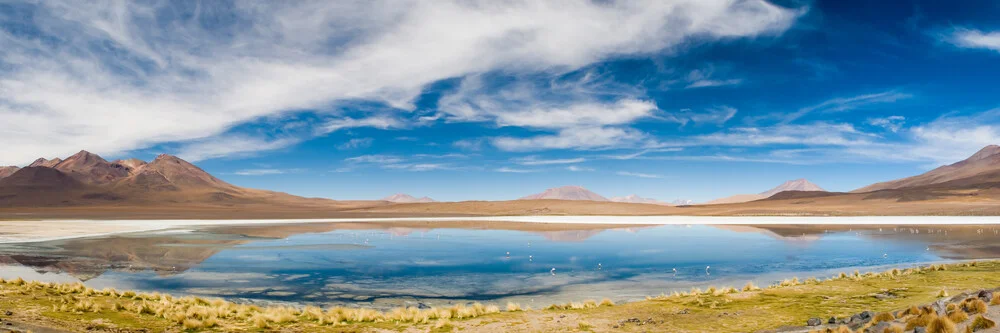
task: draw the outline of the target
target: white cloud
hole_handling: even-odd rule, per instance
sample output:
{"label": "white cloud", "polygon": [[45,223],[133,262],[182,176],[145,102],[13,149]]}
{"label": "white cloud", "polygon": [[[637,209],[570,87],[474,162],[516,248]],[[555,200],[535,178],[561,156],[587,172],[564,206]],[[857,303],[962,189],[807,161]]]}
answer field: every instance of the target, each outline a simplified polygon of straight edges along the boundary
{"label": "white cloud", "polygon": [[374,140],[373,138],[353,138],[344,143],[339,145],[338,148],[346,150],[353,149],[362,148],[366,148],[371,146]]}
{"label": "white cloud", "polygon": [[714,77],[715,71],[714,65],[705,68],[693,70],[689,73],[686,79],[688,84],[685,89],[716,87],[734,85],[738,85],[742,83],[743,79],[736,78],[728,79],[719,79]]}
{"label": "white cloud", "polygon": [[723,125],[735,116],[738,111],[736,108],[725,106],[717,106],[719,107],[710,108],[702,112],[695,112],[690,109],[684,109],[670,113],[663,117],[666,120],[679,123],[685,125],[692,122],[695,123],[699,123],[714,124],[719,126]]}
{"label": "white cloud", "polygon": [[573,165],[566,167],[566,170],[574,172],[588,172],[597,170],[595,168],[578,166],[574,165]]}
{"label": "white cloud", "polygon": [[232,173],[232,174],[243,176],[257,176],[272,175],[285,174],[286,172],[285,170],[277,169],[246,169],[244,170],[240,170]]}
{"label": "white cloud", "polygon": [[[805,10],[781,8],[763,0],[593,1],[521,1],[509,2],[444,0],[309,1],[164,2],[160,3],[53,1],[24,3],[34,8],[32,17],[3,23],[0,32],[0,139],[6,146],[0,164],[24,163],[40,155],[68,155],[83,146],[98,153],[113,153],[153,146],[159,143],[199,140],[219,135],[246,121],[298,110],[324,110],[337,101],[359,100],[380,101],[397,108],[412,109],[414,100],[430,82],[497,70],[527,73],[557,69],[570,70],[614,57],[673,51],[685,42],[776,35],[788,29]],[[400,128],[391,118],[345,118],[328,122],[319,133],[351,127]],[[41,34],[13,34],[7,28],[32,24]]]}
{"label": "white cloud", "polygon": [[398,156],[390,155],[372,154],[374,155],[364,155],[344,159],[350,165],[339,168],[337,172],[345,172],[352,171],[361,167],[371,167],[389,170],[393,170],[417,172],[441,170],[454,170],[465,169],[449,163],[427,162],[428,159],[456,158],[461,159],[467,155],[455,154],[436,155],[422,154],[414,155],[406,158]]}
{"label": "white cloud", "polygon": [[374,154],[376,155],[365,155],[353,157],[345,159],[346,162],[355,163],[385,164],[392,164],[399,163],[405,161],[403,158],[396,156]]}
{"label": "white cloud", "polygon": [[931,161],[938,164],[950,164],[966,158],[988,145],[1000,144],[1000,109],[994,109],[983,112],[969,115],[945,115],[929,123],[910,128],[909,133],[915,141],[905,152],[909,156],[914,159]]}
{"label": "white cloud", "polygon": [[532,155],[520,158],[513,159],[513,163],[514,162],[521,165],[527,165],[531,166],[536,165],[542,165],[565,164],[572,164],[581,163],[587,160],[583,158],[557,159],[541,159],[537,156]]}
{"label": "white cloud", "polygon": [[722,132],[696,136],[684,140],[678,144],[693,145],[744,146],[791,145],[830,146],[847,146],[872,144],[875,135],[857,130],[852,124],[818,122],[805,125],[794,125],[782,124],[766,127],[741,127],[728,129]]}
{"label": "white cloud", "polygon": [[542,135],[524,138],[510,137],[496,137],[491,140],[492,144],[501,150],[510,151],[533,151],[549,149],[599,149],[633,147],[640,144],[648,136],[640,131],[629,128],[605,127],[591,127],[589,128],[572,128],[561,130],[553,135]]}
{"label": "white cloud", "polygon": [[464,139],[453,142],[452,145],[453,146],[460,149],[472,151],[477,151],[481,150],[483,145],[485,141],[484,139]]}
{"label": "white cloud", "polygon": [[710,79],[702,79],[691,83],[685,87],[687,89],[724,86],[737,85],[741,84],[744,80],[740,79],[713,80]]}
{"label": "white cloud", "polygon": [[401,120],[387,116],[374,116],[372,117],[357,119],[347,117],[347,118],[336,119],[330,120],[323,125],[318,130],[319,133],[328,133],[348,128],[368,127],[380,129],[395,129],[407,127]]}
{"label": "white cloud", "polygon": [[622,176],[636,177],[643,178],[652,178],[659,179],[664,177],[661,175],[654,174],[640,173],[623,171],[619,171],[615,174]]}
{"label": "white cloud", "polygon": [[592,103],[576,104],[563,108],[547,108],[531,109],[523,111],[503,112],[497,114],[497,121],[500,126],[511,126],[554,129],[586,127],[623,125],[632,123],[642,118],[650,117],[657,108],[653,102],[628,99],[623,99],[612,104]]}
{"label": "white cloud", "polygon": [[905,117],[901,116],[887,116],[889,117],[875,118],[871,118],[866,122],[870,125],[884,128],[892,132],[898,132],[902,127],[905,122]]}
{"label": "white cloud", "polygon": [[405,163],[403,164],[388,164],[383,166],[383,168],[387,169],[408,171],[417,172],[440,170],[452,170],[457,169],[449,164],[437,163]]}
{"label": "white cloud", "polygon": [[191,162],[201,161],[202,160],[227,156],[252,154],[257,152],[281,149],[295,144],[300,141],[295,138],[288,138],[268,139],[238,135],[225,135],[187,142],[178,148],[176,152],[177,156]]}
{"label": "white cloud", "polygon": [[976,48],[987,49],[1000,52],[1000,31],[984,32],[979,30],[963,29],[957,29],[952,35],[949,41],[957,46],[965,48]]}
{"label": "white cloud", "polygon": [[505,173],[531,173],[536,172],[539,170],[525,169],[521,169],[505,167],[501,167],[493,170],[496,172]]}
{"label": "white cloud", "polygon": [[792,113],[783,116],[785,123],[794,121],[811,113],[823,113],[842,112],[885,103],[893,103],[900,100],[911,98],[912,95],[895,91],[888,91],[884,92],[867,94],[843,98],[836,98],[828,100],[818,104],[802,108]]}

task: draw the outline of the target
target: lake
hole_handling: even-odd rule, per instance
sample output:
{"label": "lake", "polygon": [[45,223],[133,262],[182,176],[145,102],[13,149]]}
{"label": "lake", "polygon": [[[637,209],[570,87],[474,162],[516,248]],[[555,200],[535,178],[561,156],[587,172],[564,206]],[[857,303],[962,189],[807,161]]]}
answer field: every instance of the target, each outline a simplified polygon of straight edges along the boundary
{"label": "lake", "polygon": [[93,288],[117,288],[225,298],[245,302],[270,303],[282,302],[353,305],[374,307],[411,306],[436,306],[474,301],[502,304],[511,301],[536,308],[559,302],[609,298],[617,302],[637,300],[661,294],[711,286],[743,286],[748,280],[763,286],[788,278],[828,277],[838,273],[912,267],[917,264],[964,259],[1000,258],[1000,231],[991,226],[841,226],[617,225],[588,225],[452,221],[448,222],[313,223],[305,224],[200,227],[36,243],[0,244],[0,277],[62,282],[82,281]]}

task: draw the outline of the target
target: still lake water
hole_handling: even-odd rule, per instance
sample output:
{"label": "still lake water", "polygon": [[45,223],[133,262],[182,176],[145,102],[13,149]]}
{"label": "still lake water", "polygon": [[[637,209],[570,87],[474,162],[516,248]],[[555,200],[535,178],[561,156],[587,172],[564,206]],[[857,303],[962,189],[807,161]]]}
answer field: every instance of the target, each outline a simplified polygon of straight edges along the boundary
{"label": "still lake water", "polygon": [[329,223],[304,225],[218,227],[189,230],[175,230],[27,244],[0,244],[0,277],[66,282],[81,281],[90,286],[223,297],[239,301],[347,304],[380,307],[404,305],[443,305],[473,301],[500,303],[512,301],[538,308],[556,302],[609,298],[616,301],[638,300],[646,296],[712,286],[743,286],[748,280],[764,286],[788,277],[828,277],[840,272],[881,270],[956,259],[997,258],[1000,231],[987,227],[956,226],[872,227],[847,226],[815,227],[683,226],[587,226],[496,223],[487,226],[464,224]]}

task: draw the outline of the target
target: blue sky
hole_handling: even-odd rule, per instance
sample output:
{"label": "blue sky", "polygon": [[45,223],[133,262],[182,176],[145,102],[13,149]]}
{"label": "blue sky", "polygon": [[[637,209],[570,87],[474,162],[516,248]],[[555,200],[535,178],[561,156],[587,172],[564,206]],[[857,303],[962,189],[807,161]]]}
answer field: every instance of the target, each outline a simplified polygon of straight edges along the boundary
{"label": "blue sky", "polygon": [[39,157],[67,156],[83,148],[109,158],[134,156],[148,160],[160,153],[178,154],[233,184],[336,199],[376,199],[399,191],[440,200],[511,199],[560,185],[581,185],[607,196],[639,195],[668,201],[681,198],[702,201],[733,194],[761,192],[789,179],[806,178],[829,190],[846,191],[879,181],[913,175],[966,157],[986,145],[1000,143],[1000,89],[994,81],[1000,76],[1000,2],[963,1],[961,6],[939,1],[585,1],[410,1],[192,2],[81,3],[77,1],[0,2],[0,139],[5,145],[0,164],[24,165]]}

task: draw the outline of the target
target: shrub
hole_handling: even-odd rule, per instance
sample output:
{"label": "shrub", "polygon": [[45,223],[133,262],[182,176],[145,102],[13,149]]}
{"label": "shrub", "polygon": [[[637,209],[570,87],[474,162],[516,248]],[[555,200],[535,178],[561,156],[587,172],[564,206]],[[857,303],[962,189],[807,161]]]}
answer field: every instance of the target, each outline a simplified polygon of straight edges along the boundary
{"label": "shrub", "polygon": [[614,302],[607,298],[604,298],[600,303],[599,305],[602,306],[614,306],[615,304]]}
{"label": "shrub", "polygon": [[747,284],[743,287],[742,291],[746,292],[760,290],[760,288],[754,285],[753,282],[747,282]]}
{"label": "shrub", "polygon": [[886,312],[882,313],[877,314],[874,318],[874,323],[884,322],[888,322],[892,321],[896,319],[894,315],[890,313]]}
{"label": "shrub", "polygon": [[521,305],[516,303],[510,302],[508,302],[506,306],[506,310],[509,312],[513,312],[522,311]]}
{"label": "shrub", "polygon": [[955,323],[960,323],[965,321],[968,319],[968,315],[965,312],[961,311],[955,311],[950,313],[949,313],[947,317],[951,321]]}
{"label": "shrub", "polygon": [[972,322],[969,327],[974,331],[984,330],[989,329],[996,327],[996,323],[994,321],[987,318],[979,314]]}
{"label": "shrub", "polygon": [[929,333],[957,333],[957,329],[955,324],[948,319],[944,317],[938,317],[933,320],[928,324],[926,332]]}
{"label": "shrub", "polygon": [[937,295],[938,298],[948,297],[949,295],[946,290],[942,289]]}
{"label": "shrub", "polygon": [[994,295],[990,303],[990,305],[1000,305],[1000,293],[996,293],[998,294]]}
{"label": "shrub", "polygon": [[970,298],[963,302],[962,306],[963,310],[971,314],[979,314],[986,313],[988,306],[985,302],[977,298]]}
{"label": "shrub", "polygon": [[891,326],[886,328],[881,332],[879,333],[903,333],[905,332],[904,327],[899,325],[893,325]]}
{"label": "shrub", "polygon": [[909,331],[917,327],[927,327],[933,320],[937,319],[937,315],[932,313],[924,313],[908,320],[906,324],[905,330]]}

